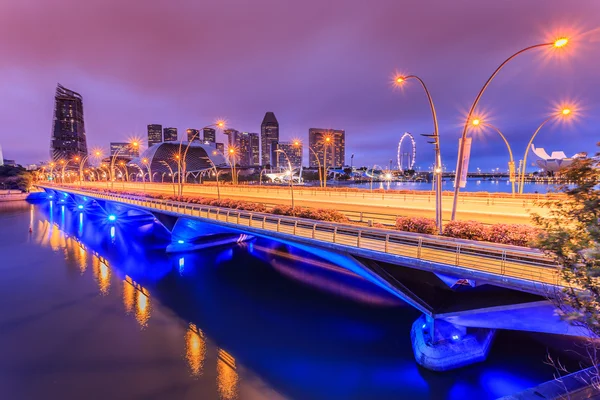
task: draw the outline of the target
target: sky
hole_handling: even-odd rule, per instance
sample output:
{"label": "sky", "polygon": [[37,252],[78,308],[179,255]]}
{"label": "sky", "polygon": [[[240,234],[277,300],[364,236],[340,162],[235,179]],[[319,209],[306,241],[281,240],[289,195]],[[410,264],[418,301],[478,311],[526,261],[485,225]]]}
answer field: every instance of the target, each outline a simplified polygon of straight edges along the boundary
{"label": "sky", "polygon": [[[412,132],[417,142],[417,165],[426,170],[433,162],[433,149],[420,134],[433,132],[428,100],[416,81],[407,81],[400,90],[392,85],[394,73],[415,74],[427,84],[438,113],[443,164],[450,170],[455,169],[458,140],[469,108],[480,88],[498,65],[521,48],[569,35],[570,44],[560,51],[543,48],[525,52],[506,65],[484,93],[478,111],[506,135],[517,160],[521,158],[528,140],[539,124],[562,102],[576,103],[574,116],[568,124],[550,123],[541,130],[534,144],[549,151],[563,150],[568,156],[581,151],[595,153],[600,131],[600,0],[511,0],[302,0],[2,0],[0,7],[0,143],[5,157],[24,164],[48,160],[55,86],[58,82],[83,95],[88,147],[108,148],[108,143],[134,136],[146,137],[146,124],[155,123],[179,128],[180,134],[188,128],[200,128],[224,117],[231,128],[258,133],[265,111],[273,111],[279,120],[281,141],[298,137],[307,144],[309,127],[346,129],[346,163],[354,153],[354,165],[385,165],[396,158],[398,141],[404,132]],[[497,132],[474,132],[470,169],[507,168],[508,152]]]}

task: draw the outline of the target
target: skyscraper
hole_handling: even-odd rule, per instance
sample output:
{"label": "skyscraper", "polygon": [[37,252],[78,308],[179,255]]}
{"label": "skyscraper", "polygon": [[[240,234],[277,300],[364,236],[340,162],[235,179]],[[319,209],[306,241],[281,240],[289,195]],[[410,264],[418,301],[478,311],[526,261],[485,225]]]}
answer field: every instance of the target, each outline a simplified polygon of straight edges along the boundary
{"label": "skyscraper", "polygon": [[215,143],[216,141],[216,133],[215,129],[209,128],[204,128],[203,131],[203,141],[206,143]]}
{"label": "skyscraper", "polygon": [[200,142],[201,140],[200,135],[200,131],[196,129],[191,129],[191,128],[186,130],[187,136],[187,140],[188,142],[195,141]]}
{"label": "skyscraper", "polygon": [[260,142],[258,133],[248,133],[250,144],[249,165],[256,166],[260,165]]}
{"label": "skyscraper", "polygon": [[239,150],[240,141],[239,143],[240,137],[240,132],[234,129],[226,129],[222,132],[228,137],[228,139],[227,143],[229,147],[237,147]]}
{"label": "skyscraper", "polygon": [[51,158],[55,161],[62,159],[69,160],[76,156],[84,158],[87,154],[87,144],[85,131],[82,99],[81,95],[58,84],[55,95],[55,105],[53,123],[53,132],[51,140]]}
{"label": "skyscraper", "polygon": [[176,142],[177,140],[177,128],[164,128],[163,131],[163,141],[168,142]]}
{"label": "skyscraper", "polygon": [[[276,144],[276,150],[283,150],[287,155],[292,166],[292,168],[299,168],[302,166],[303,152],[302,144],[300,143],[296,145],[292,142],[280,142]],[[288,169],[288,164],[285,155],[280,152],[276,152],[276,165],[273,167]]]}
{"label": "skyscraper", "polygon": [[261,125],[261,162],[264,167],[268,164],[272,164],[271,156],[272,150],[272,145],[279,141],[279,125],[277,120],[273,112],[267,112],[265,115]]}
{"label": "skyscraper", "polygon": [[[322,166],[323,162],[325,144],[327,143],[327,167],[342,167],[345,163],[345,130],[340,130],[309,128],[309,147],[319,156],[319,160]],[[310,167],[318,167],[318,163],[312,151],[309,151],[309,163]],[[329,137],[329,142],[325,141]]]}
{"label": "skyscraper", "polygon": [[241,132],[238,137],[239,143],[239,155],[238,159],[241,166],[247,166],[251,165],[251,140],[249,132]]}
{"label": "skyscraper", "polygon": [[135,146],[130,146],[129,142],[110,142],[110,153],[111,157],[117,155],[121,158],[128,158],[132,159],[139,156],[139,146],[133,147]]}
{"label": "skyscraper", "polygon": [[150,124],[147,126],[148,138],[148,147],[150,147],[163,141],[162,134],[162,125],[158,124]]}
{"label": "skyscraper", "polygon": [[222,153],[223,155],[225,151],[225,147],[224,143],[215,143],[215,145],[216,149]]}

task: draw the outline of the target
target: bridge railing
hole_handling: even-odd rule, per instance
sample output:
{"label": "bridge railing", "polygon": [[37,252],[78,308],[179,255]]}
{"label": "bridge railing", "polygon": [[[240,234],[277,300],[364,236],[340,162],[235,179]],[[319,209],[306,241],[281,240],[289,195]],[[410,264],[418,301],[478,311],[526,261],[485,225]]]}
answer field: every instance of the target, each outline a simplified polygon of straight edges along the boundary
{"label": "bridge railing", "polygon": [[542,284],[559,285],[561,282],[556,262],[538,250],[505,245],[448,238],[342,224],[239,210],[128,195],[121,195],[100,193],[89,190],[65,189],[90,197],[125,203],[145,208],[182,214],[216,221],[233,225],[240,228],[247,227],[291,235],[354,248],[369,250],[435,263],[532,281]]}

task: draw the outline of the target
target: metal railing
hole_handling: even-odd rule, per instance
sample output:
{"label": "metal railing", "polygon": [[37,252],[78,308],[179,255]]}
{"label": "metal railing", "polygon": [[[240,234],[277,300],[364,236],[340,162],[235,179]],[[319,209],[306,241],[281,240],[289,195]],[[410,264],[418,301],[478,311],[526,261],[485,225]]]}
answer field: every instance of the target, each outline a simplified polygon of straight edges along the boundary
{"label": "metal railing", "polygon": [[514,278],[518,278],[543,284],[559,285],[561,280],[557,266],[553,260],[537,250],[512,246],[448,238],[342,224],[317,221],[299,218],[231,209],[128,195],[107,194],[84,189],[58,188],[58,190],[67,191],[85,196],[129,204],[143,208],[170,212],[207,219],[233,225],[240,228],[248,227],[331,243],[344,246],[350,250],[354,248],[407,257],[423,261],[442,264]]}

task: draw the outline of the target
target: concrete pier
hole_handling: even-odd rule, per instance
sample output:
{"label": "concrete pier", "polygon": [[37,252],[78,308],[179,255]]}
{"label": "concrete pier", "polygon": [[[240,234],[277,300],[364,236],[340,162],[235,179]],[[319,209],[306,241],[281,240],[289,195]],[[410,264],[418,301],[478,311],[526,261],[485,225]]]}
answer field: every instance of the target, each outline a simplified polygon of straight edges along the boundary
{"label": "concrete pier", "polygon": [[413,323],[411,331],[411,339],[415,358],[418,364],[425,368],[435,371],[445,371],[484,361],[487,357],[495,333],[494,329],[476,328],[468,328],[452,324],[447,321],[436,319],[423,315]]}

